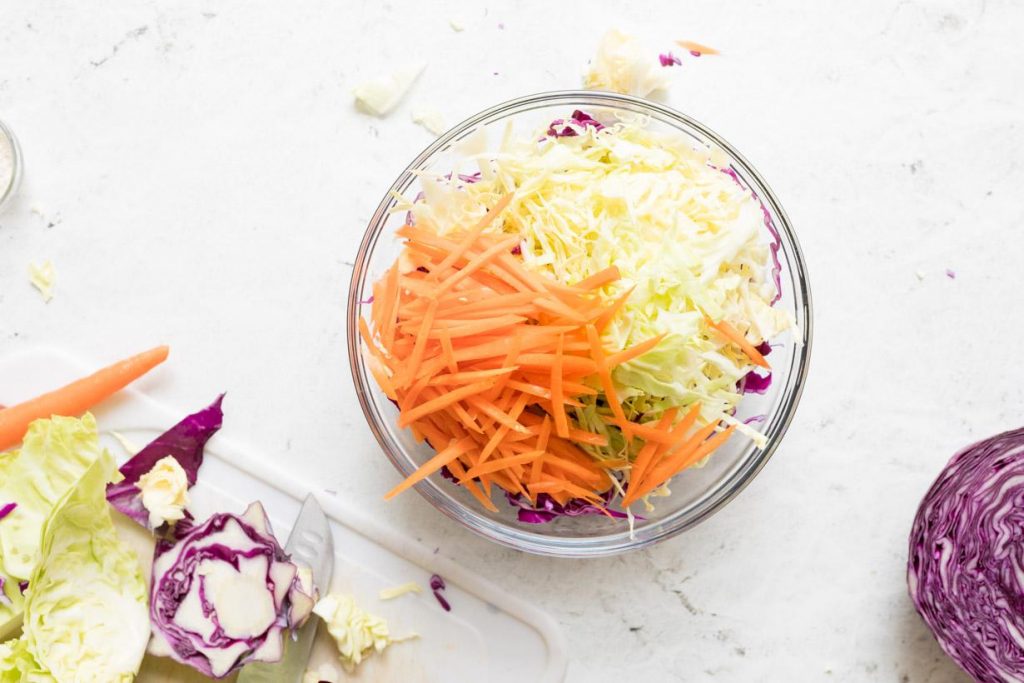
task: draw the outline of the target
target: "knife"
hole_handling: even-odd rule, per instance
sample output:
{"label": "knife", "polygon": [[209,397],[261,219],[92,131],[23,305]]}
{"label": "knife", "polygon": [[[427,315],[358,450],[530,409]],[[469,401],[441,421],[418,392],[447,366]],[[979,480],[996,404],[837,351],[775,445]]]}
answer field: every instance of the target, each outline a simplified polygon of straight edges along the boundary
{"label": "knife", "polygon": [[[314,586],[325,594],[329,587],[333,570],[334,556],[333,540],[329,523],[321,507],[311,493],[306,498],[287,541],[285,551],[294,559],[311,567]],[[312,614],[308,621],[298,630],[285,637],[283,659],[274,663],[253,663],[242,668],[236,683],[300,683],[307,666],[319,623],[319,619]]]}

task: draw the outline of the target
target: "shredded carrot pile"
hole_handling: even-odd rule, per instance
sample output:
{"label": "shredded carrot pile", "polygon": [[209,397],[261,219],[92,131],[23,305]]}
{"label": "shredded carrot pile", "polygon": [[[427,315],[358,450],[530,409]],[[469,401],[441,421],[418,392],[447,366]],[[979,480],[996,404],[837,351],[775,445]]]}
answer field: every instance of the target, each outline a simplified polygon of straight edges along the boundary
{"label": "shredded carrot pile", "polygon": [[[381,388],[399,407],[398,426],[411,429],[417,440],[427,440],[437,453],[385,496],[388,500],[445,467],[486,509],[497,510],[490,497],[495,487],[535,502],[543,492],[562,505],[578,498],[603,510],[616,472],[624,472],[628,483],[622,505],[627,506],[649,494],[678,473],[705,458],[733,433],[716,422],[700,426],[700,405],[694,403],[684,417],[667,410],[656,420],[640,423],[627,421],[612,380],[611,369],[652,349],[662,339],[658,336],[612,354],[601,346],[600,333],[619,311],[623,298],[604,304],[595,290],[620,278],[614,266],[571,286],[527,269],[513,251],[519,238],[485,234],[486,227],[498,217],[512,198],[504,196],[477,225],[441,236],[424,227],[405,225],[397,232],[405,241],[403,255],[374,285],[370,320],[360,317],[359,332],[368,351],[368,366]],[[607,446],[607,436],[580,430],[567,409],[581,406],[580,396],[602,393],[613,415],[609,419],[627,438],[643,440],[634,462],[600,460],[585,452],[580,445]],[[715,327],[732,340],[729,328]]]}

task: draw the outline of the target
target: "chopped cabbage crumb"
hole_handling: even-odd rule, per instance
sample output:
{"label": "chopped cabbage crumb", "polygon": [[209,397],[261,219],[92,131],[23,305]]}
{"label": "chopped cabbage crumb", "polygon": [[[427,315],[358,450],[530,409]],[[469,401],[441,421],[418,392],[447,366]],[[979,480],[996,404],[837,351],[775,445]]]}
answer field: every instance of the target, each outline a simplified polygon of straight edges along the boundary
{"label": "chopped cabbage crumb", "polygon": [[49,303],[52,299],[54,295],[55,281],[55,267],[51,261],[48,259],[39,264],[30,263],[29,268],[29,278],[31,285],[39,291],[45,303]]}
{"label": "chopped cabbage crumb", "polygon": [[416,108],[411,111],[411,117],[413,122],[421,126],[434,135],[439,136],[446,131],[446,126],[442,115],[436,110],[428,108]]}
{"label": "chopped cabbage crumb", "polygon": [[422,587],[415,582],[410,581],[400,585],[390,588],[383,589],[379,591],[379,600],[390,600],[411,592],[422,593]]}
{"label": "chopped cabbage crumb", "polygon": [[168,455],[156,462],[152,468],[138,479],[136,485],[140,492],[143,505],[149,513],[150,528],[158,528],[166,522],[173,523],[184,518],[185,509],[189,502],[188,490],[189,486],[187,475],[178,460],[172,456]]}
{"label": "chopped cabbage crumb", "polygon": [[388,625],[386,620],[368,612],[357,605],[353,596],[339,593],[332,593],[319,600],[312,611],[323,619],[330,634],[335,640],[344,669],[350,672],[367,656],[374,652],[381,653],[389,644],[416,637],[415,633],[398,639],[391,637]]}
{"label": "chopped cabbage crumb", "polygon": [[390,113],[404,97],[424,69],[426,65],[421,62],[407,65],[393,72],[362,83],[353,90],[353,94],[357,108],[366,113],[379,117],[383,117]]}
{"label": "chopped cabbage crumb", "polygon": [[584,77],[584,86],[589,89],[610,91],[642,97],[646,97],[656,92],[665,90],[669,82],[669,76],[659,64],[656,52],[649,50],[635,37],[613,29],[604,35]]}
{"label": "chopped cabbage crumb", "polygon": [[315,669],[310,669],[305,672],[303,679],[303,683],[338,683],[340,679],[340,674],[334,666],[328,663],[324,663]]}

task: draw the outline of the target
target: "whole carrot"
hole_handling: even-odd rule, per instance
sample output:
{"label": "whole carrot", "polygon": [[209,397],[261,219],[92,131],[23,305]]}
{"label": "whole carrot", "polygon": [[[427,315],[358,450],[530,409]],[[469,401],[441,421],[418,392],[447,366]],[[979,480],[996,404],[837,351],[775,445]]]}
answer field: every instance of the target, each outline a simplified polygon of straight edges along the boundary
{"label": "whole carrot", "polygon": [[0,410],[0,451],[20,443],[32,421],[57,415],[77,416],[109,397],[165,360],[169,353],[169,346],[159,346],[116,363],[58,389],[13,406]]}

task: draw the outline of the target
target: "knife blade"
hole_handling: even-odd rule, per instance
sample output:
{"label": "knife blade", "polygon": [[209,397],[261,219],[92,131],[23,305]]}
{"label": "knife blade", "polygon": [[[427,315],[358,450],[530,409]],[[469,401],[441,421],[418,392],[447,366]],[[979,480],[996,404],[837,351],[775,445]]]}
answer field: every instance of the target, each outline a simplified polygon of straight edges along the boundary
{"label": "knife blade", "polygon": [[[294,559],[306,564],[311,568],[314,585],[325,594],[329,588],[333,571],[334,555],[333,539],[328,519],[313,495],[309,494],[305,500],[287,541],[285,551]],[[299,683],[306,669],[319,623],[314,614],[302,627],[285,638],[285,650],[281,661],[273,663],[256,663],[245,666],[237,679],[238,683]]]}

